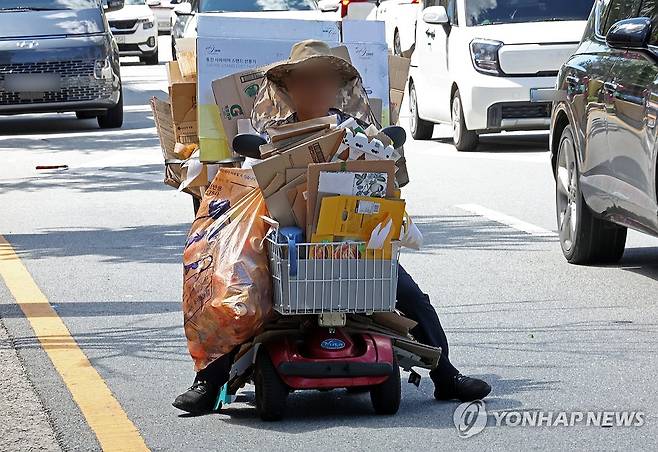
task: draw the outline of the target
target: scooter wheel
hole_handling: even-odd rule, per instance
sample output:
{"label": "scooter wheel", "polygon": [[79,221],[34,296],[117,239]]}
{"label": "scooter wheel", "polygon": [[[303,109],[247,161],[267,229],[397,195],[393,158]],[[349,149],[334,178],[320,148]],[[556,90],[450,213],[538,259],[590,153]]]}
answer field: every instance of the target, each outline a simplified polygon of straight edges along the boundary
{"label": "scooter wheel", "polygon": [[392,364],[394,369],[393,372],[385,382],[371,387],[370,392],[371,401],[374,409],[377,414],[386,415],[393,415],[397,413],[399,409],[401,400],[401,385],[400,372],[396,356],[394,354]]}
{"label": "scooter wheel", "polygon": [[256,402],[256,408],[260,418],[264,421],[277,421],[282,419],[285,414],[289,389],[281,379],[277,372],[265,347],[260,347],[258,353],[254,374],[254,378]]}

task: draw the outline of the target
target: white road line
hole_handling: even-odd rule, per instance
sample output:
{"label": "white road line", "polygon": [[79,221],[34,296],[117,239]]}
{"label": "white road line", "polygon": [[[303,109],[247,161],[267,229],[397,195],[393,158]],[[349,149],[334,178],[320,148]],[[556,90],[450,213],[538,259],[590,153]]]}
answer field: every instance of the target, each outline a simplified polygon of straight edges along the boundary
{"label": "white road line", "polygon": [[554,238],[559,237],[557,233],[523,221],[514,217],[474,204],[465,204],[455,206],[458,208],[486,218],[490,220],[537,237],[549,237]]}

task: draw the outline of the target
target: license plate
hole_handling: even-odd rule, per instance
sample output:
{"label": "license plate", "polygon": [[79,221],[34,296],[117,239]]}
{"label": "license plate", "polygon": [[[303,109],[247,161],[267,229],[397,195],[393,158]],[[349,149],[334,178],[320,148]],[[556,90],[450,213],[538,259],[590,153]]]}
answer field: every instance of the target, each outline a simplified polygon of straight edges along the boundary
{"label": "license plate", "polygon": [[5,74],[5,90],[10,91],[24,93],[43,93],[49,91],[59,91],[61,87],[61,77],[57,74]]}
{"label": "license plate", "polygon": [[121,36],[117,35],[115,37],[117,44],[125,44],[126,40],[125,36]]}

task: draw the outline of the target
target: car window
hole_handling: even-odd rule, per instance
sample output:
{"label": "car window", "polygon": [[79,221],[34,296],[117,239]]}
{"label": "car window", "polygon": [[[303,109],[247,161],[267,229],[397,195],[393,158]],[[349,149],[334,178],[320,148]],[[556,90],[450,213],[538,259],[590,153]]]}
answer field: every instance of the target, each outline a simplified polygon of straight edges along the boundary
{"label": "car window", "polygon": [[467,26],[479,26],[499,24],[536,22],[557,21],[587,20],[591,12],[594,0],[465,0]]}
{"label": "car window", "polygon": [[617,22],[621,20],[637,17],[640,6],[641,0],[611,0],[607,6],[603,16],[605,20],[603,28],[601,31],[601,35],[606,35],[610,28]]}
{"label": "car window", "polygon": [[650,41],[650,45],[658,46],[658,0],[644,0],[641,7],[640,11],[638,15],[642,17],[647,17],[651,19],[652,27],[652,35]]}
{"label": "car window", "polygon": [[63,10],[97,8],[99,7],[98,0],[2,0],[0,3],[0,12],[4,10],[28,10],[32,9],[43,10]]}
{"label": "car window", "polygon": [[247,12],[270,11],[312,10],[318,9],[315,0],[242,0],[238,1],[234,0],[200,0],[200,12]]}

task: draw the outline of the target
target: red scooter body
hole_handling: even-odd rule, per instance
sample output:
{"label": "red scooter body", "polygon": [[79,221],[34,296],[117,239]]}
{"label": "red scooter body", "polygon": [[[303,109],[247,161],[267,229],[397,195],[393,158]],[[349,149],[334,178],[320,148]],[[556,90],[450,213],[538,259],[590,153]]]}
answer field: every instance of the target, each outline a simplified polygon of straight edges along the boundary
{"label": "red scooter body", "polygon": [[395,362],[390,338],[368,332],[347,332],[340,328],[321,328],[317,327],[303,337],[281,337],[265,344],[273,365],[283,382],[292,389],[323,389],[373,386],[385,382],[394,371],[398,371]]}

